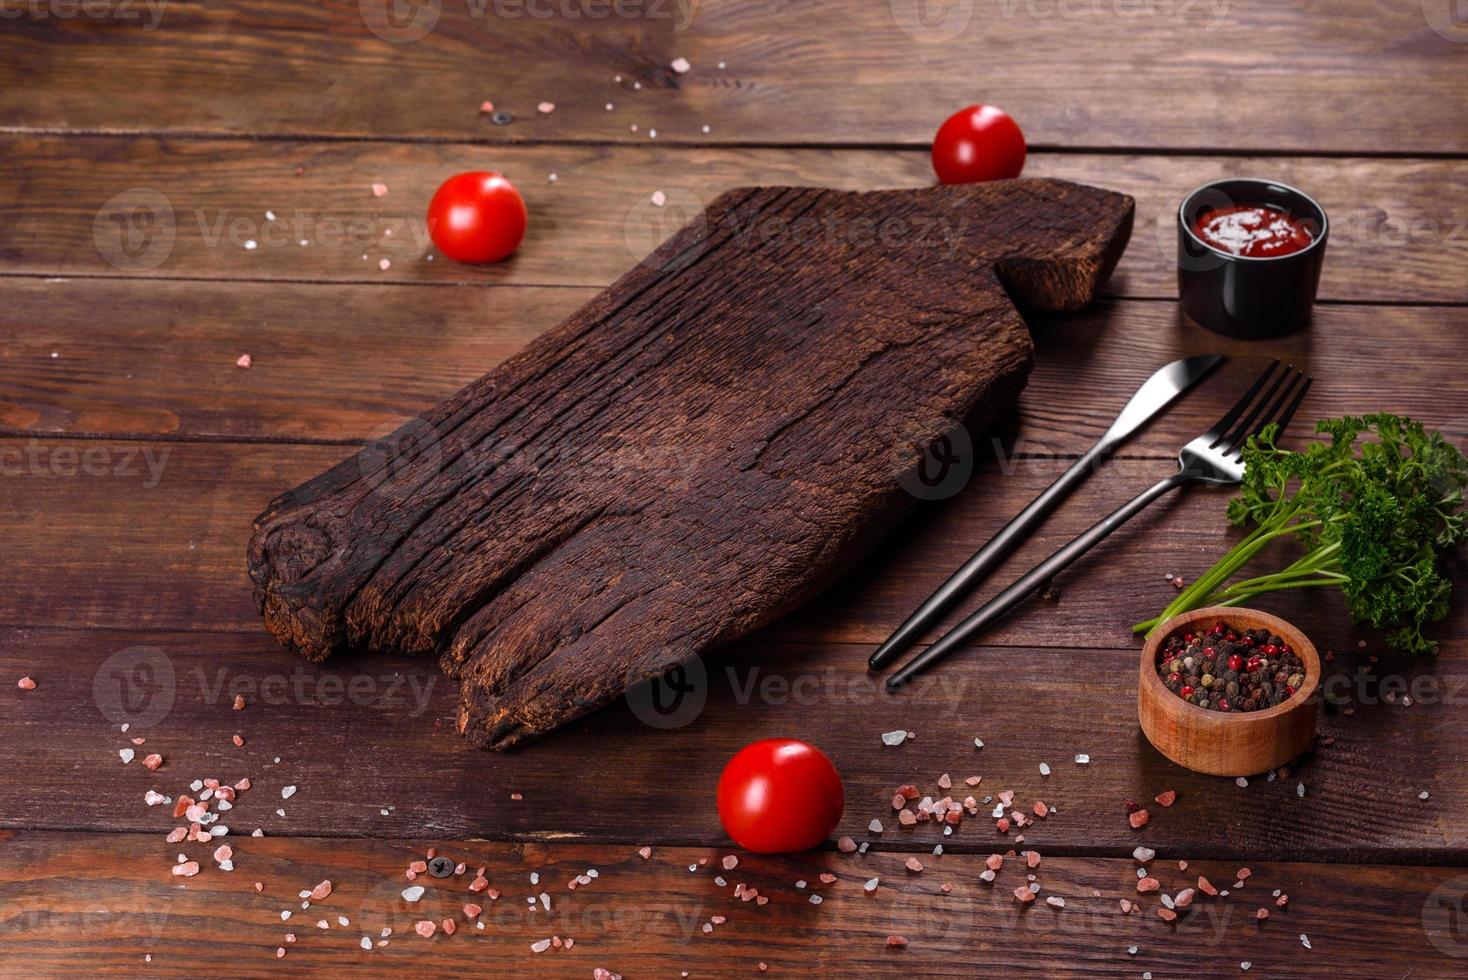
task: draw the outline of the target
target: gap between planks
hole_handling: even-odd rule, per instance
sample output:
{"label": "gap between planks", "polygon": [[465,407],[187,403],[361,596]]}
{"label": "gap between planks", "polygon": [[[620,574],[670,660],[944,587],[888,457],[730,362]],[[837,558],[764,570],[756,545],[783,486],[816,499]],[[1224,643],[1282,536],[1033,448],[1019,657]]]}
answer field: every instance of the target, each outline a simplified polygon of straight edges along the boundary
{"label": "gap between planks", "polygon": [[[540,147],[544,146],[635,148],[653,149],[646,140],[559,137],[539,138],[529,137],[333,134],[280,131],[242,132],[177,129],[36,127],[30,126],[0,126],[0,136],[27,136],[169,140],[302,143],[306,142],[423,145]],[[1030,153],[1188,158],[1253,157],[1311,159],[1353,159],[1448,161],[1468,160],[1468,153],[1449,151],[1370,149],[1286,149],[1270,146],[1201,147],[1173,146],[1064,144],[1036,142],[1026,146]],[[929,149],[929,143],[851,140],[835,143],[758,140],[711,141],[671,136],[659,140],[659,145],[684,149],[747,150],[921,152]]]}

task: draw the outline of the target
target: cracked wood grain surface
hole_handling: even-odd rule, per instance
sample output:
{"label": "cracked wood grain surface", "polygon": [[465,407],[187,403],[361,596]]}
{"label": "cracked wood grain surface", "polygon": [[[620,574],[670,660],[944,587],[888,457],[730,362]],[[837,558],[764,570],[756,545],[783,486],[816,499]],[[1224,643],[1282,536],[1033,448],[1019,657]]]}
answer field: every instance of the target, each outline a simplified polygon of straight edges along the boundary
{"label": "cracked wood grain surface", "polygon": [[271,632],[314,660],[346,647],[440,656],[443,668],[463,685],[458,728],[478,746],[507,747],[580,716],[638,682],[756,629],[812,597],[873,546],[915,499],[902,488],[928,444],[963,419],[985,426],[1012,407],[1029,369],[1033,346],[1013,299],[1036,310],[1073,310],[1092,298],[1116,263],[1131,231],[1132,203],[1125,195],[1042,179],[927,190],[854,193],[807,188],[747,188],[730,191],[557,329],[393,435],[275,501],[258,520],[248,555],[257,598]]}

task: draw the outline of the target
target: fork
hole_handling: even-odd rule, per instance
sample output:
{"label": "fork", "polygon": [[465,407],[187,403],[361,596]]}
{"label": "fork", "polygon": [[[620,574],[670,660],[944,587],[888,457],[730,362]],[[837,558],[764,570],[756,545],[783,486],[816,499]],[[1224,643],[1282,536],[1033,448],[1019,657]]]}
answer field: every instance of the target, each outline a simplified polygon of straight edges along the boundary
{"label": "fork", "polygon": [[889,691],[899,691],[912,676],[943,659],[1002,616],[1158,498],[1182,485],[1198,483],[1220,486],[1239,485],[1245,472],[1241,454],[1248,437],[1256,434],[1273,421],[1284,432],[1314,379],[1289,366],[1275,374],[1280,363],[1276,358],[1266,368],[1244,394],[1211,428],[1182,447],[1178,455],[1179,469],[1129,501],[1051,555],[895,672],[885,683]]}

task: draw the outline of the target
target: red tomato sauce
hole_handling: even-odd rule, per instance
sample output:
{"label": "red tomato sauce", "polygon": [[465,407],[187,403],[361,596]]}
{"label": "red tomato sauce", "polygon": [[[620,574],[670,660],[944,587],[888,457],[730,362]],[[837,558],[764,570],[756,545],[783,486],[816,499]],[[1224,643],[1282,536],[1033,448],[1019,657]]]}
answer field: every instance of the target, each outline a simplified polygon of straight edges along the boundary
{"label": "red tomato sauce", "polygon": [[1286,255],[1303,250],[1314,242],[1314,233],[1305,222],[1284,211],[1272,207],[1243,205],[1206,211],[1196,218],[1191,229],[1204,242],[1219,250],[1246,257],[1264,258]]}

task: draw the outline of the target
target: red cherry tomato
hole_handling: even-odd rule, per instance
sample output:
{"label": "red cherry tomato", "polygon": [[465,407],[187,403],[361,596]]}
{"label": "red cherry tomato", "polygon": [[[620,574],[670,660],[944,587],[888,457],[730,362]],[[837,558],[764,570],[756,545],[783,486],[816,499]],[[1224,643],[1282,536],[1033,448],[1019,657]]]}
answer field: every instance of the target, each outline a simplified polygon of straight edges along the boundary
{"label": "red cherry tomato", "polygon": [[758,853],[778,853],[804,851],[821,844],[837,826],[844,808],[844,790],[837,770],[823,753],[807,743],[793,739],[773,738],[754,742],[742,749],[727,764],[718,783],[717,806],[722,825],[731,838],[744,849]]}
{"label": "red cherry tomato", "polygon": [[1026,144],[1022,131],[1012,118],[1002,110],[989,105],[975,105],[963,109],[949,117],[938,130],[932,148],[932,163],[938,179],[945,184],[965,183],[1014,178],[1020,175],[1026,156]]}
{"label": "red cherry tomato", "polygon": [[527,226],[527,211],[522,197],[508,179],[496,172],[465,172],[449,178],[435,192],[428,209],[428,227],[432,240],[443,254],[456,261],[466,263],[485,263],[498,261],[512,254],[521,242]]}

